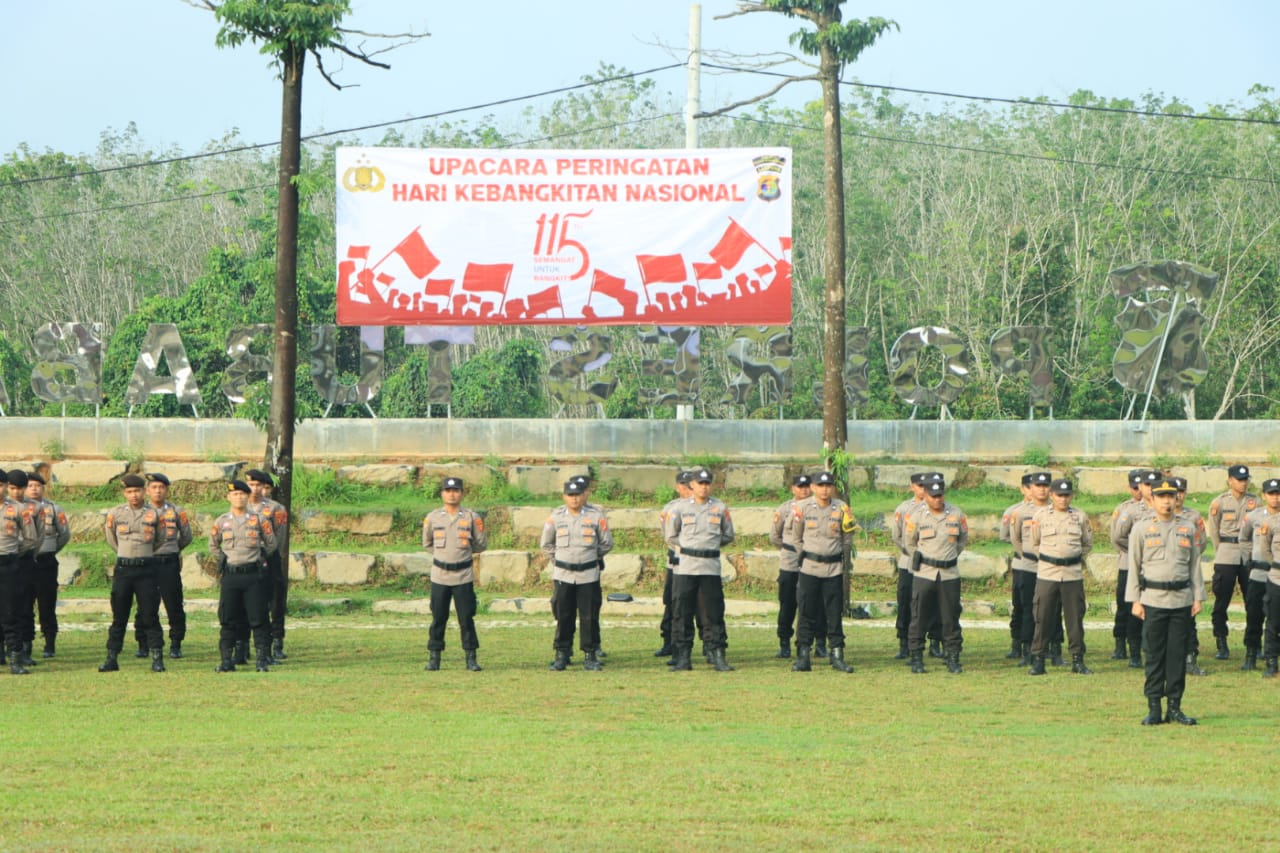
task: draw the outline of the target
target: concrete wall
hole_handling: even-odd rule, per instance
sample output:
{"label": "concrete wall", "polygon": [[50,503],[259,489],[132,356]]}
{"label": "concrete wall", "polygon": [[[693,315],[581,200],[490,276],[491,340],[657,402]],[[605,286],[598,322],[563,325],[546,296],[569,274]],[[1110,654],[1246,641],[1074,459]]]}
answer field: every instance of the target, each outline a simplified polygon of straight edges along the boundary
{"label": "concrete wall", "polygon": [[[551,460],[674,460],[698,455],[748,461],[815,460],[821,448],[821,422],[813,421],[527,419],[523,420],[445,419],[320,419],[298,425],[294,456],[299,460],[441,460],[497,458]],[[1055,460],[1083,465],[1092,460],[1137,463],[1158,456],[1263,463],[1280,447],[1280,421],[1149,421],[1140,433],[1130,421],[849,421],[849,450],[855,457],[924,460],[1018,462],[1029,447],[1047,446]],[[145,458],[170,461],[260,459],[266,438],[251,422],[235,419],[0,418],[0,450],[10,458],[44,459],[55,443],[64,455],[77,458]]]}

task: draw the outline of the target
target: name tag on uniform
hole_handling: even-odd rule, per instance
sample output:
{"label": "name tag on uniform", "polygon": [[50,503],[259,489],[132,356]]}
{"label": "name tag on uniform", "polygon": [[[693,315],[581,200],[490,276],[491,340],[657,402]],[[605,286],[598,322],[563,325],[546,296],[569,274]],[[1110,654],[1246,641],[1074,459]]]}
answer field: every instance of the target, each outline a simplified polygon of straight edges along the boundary
{"label": "name tag on uniform", "polygon": [[931,528],[924,528],[920,530],[919,537],[921,539],[931,539],[935,537],[936,531]]}

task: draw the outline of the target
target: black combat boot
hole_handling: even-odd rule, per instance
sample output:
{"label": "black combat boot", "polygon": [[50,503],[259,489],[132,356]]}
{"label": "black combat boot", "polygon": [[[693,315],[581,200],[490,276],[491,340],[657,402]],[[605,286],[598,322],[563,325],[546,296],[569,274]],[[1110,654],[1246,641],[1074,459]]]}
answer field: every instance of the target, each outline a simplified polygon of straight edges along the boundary
{"label": "black combat boot", "polygon": [[1148,726],[1160,725],[1164,723],[1164,719],[1162,715],[1161,699],[1157,698],[1148,698],[1149,714],[1141,721],[1141,725]]}
{"label": "black combat boot", "polygon": [[664,640],[663,645],[658,650],[654,652],[654,657],[671,657],[674,653],[674,647],[670,640]]}
{"label": "black combat boot", "polygon": [[909,655],[908,640],[903,639],[899,641],[899,646],[897,654],[894,657],[895,660],[909,660]]}
{"label": "black combat boot", "polygon": [[562,649],[556,649],[554,652],[554,659],[549,665],[549,670],[554,671],[563,671],[568,667],[569,661],[569,656],[567,651]]}
{"label": "black combat boot", "polygon": [[119,670],[118,659],[118,652],[109,649],[106,654],[106,658],[103,664],[98,667],[98,672],[114,672]]}
{"label": "black combat boot", "polygon": [[854,672],[854,668],[845,661],[844,651],[844,647],[834,647],[830,649],[829,663],[832,668],[840,672],[846,673],[850,673]]}
{"label": "black combat boot", "polygon": [[779,650],[775,656],[777,659],[789,659],[791,656],[790,647],[790,643],[788,639],[779,639]]}
{"label": "black combat boot", "polygon": [[477,649],[471,649],[469,650],[465,650],[465,666],[468,671],[478,672],[482,670],[477,660]]}
{"label": "black combat boot", "polygon": [[674,651],[670,665],[671,671],[692,671],[692,666],[691,660],[692,652],[691,648],[677,647]]}
{"label": "black combat boot", "polygon": [[1062,643],[1052,643],[1049,648],[1050,654],[1050,662],[1055,666],[1065,666],[1066,662],[1062,655]]}
{"label": "black combat boot", "polygon": [[923,650],[919,651],[910,651],[910,669],[913,674],[922,674],[926,673],[923,656]]}
{"label": "black combat boot", "polygon": [[813,657],[818,658],[826,658],[828,655],[828,651],[825,638],[820,640],[816,640],[813,651]]}
{"label": "black combat boot", "polygon": [[138,659],[144,659],[149,657],[149,650],[147,642],[144,640],[138,640],[138,648],[135,653],[134,657]]}
{"label": "black combat boot", "polygon": [[598,657],[598,651],[592,650],[585,653],[583,668],[588,671],[601,671],[603,666]]}
{"label": "black combat boot", "polygon": [[1241,671],[1252,671],[1256,670],[1256,664],[1259,651],[1258,647],[1246,647],[1244,662],[1241,667]]}
{"label": "black combat boot", "polygon": [[1143,664],[1141,648],[1141,643],[1140,642],[1132,642],[1129,644],[1130,654],[1128,668],[1143,669]]}
{"label": "black combat boot", "polygon": [[151,669],[154,672],[165,672],[166,669],[163,658],[163,648],[151,649],[151,660],[152,658]]}
{"label": "black combat boot", "polygon": [[1216,648],[1215,659],[1220,660],[1226,660],[1230,658],[1229,645],[1226,637],[1216,637]]}
{"label": "black combat boot", "polygon": [[26,642],[22,644],[21,657],[21,662],[23,665],[28,667],[37,665],[36,661],[32,658],[33,644],[30,642]]}
{"label": "black combat boot", "polygon": [[1071,673],[1078,674],[1088,675],[1093,674],[1093,671],[1085,665],[1083,655],[1072,655],[1072,666]]}
{"label": "black combat boot", "polygon": [[1046,675],[1045,660],[1045,655],[1032,656],[1032,664],[1028,674],[1034,676]]}
{"label": "black combat boot", "polygon": [[249,643],[246,639],[245,641],[235,641],[233,662],[238,665],[248,664]]}
{"label": "black combat boot", "polygon": [[724,648],[718,648],[710,651],[711,664],[717,672],[725,672],[734,671],[734,668],[727,662]]}
{"label": "black combat boot", "polygon": [[220,656],[221,660],[219,666],[215,668],[215,672],[221,673],[237,671],[233,656],[233,644],[228,642],[220,642],[219,646]]}
{"label": "black combat boot", "polygon": [[810,647],[806,645],[797,645],[796,650],[796,659],[792,666],[792,672],[809,672],[812,668]]}
{"label": "black combat boot", "polygon": [[257,672],[269,672],[272,661],[269,652],[269,646],[265,646],[256,648],[256,657],[255,668]]}
{"label": "black combat boot", "polygon": [[169,655],[170,658],[175,659],[180,659],[184,656],[182,650],[180,641],[171,641]]}
{"label": "black combat boot", "polygon": [[1198,724],[1196,718],[1185,715],[1180,708],[1180,699],[1176,699],[1170,698],[1168,704],[1168,710],[1164,719],[1166,723],[1177,723],[1188,726],[1193,726]]}
{"label": "black combat boot", "polygon": [[1011,647],[1010,651],[1004,658],[1011,660],[1016,660],[1022,657],[1021,641],[1015,637],[1011,642]]}
{"label": "black combat boot", "polygon": [[42,656],[47,659],[56,657],[56,635],[52,635],[46,636],[43,649]]}
{"label": "black combat boot", "polygon": [[[437,650],[429,650],[429,657],[428,662],[425,667],[425,671],[437,671],[440,669],[441,659],[441,652]],[[566,664],[567,662],[567,653],[566,655]]]}
{"label": "black combat boot", "polygon": [[929,649],[929,656],[935,658],[941,659],[944,658],[944,654],[942,650],[941,640],[934,639],[936,640],[930,640]]}
{"label": "black combat boot", "polygon": [[947,652],[945,659],[947,669],[950,674],[961,674],[963,671],[959,658],[959,651]]}
{"label": "black combat boot", "polygon": [[1208,674],[1206,670],[1198,666],[1197,660],[1198,658],[1198,653],[1188,653],[1186,660],[1186,665],[1185,669],[1186,675],[1193,676],[1204,676]]}
{"label": "black combat boot", "polygon": [[1019,665],[1028,667],[1032,665],[1031,644],[1026,642],[1021,643],[1022,653],[1022,658]]}
{"label": "black combat boot", "polygon": [[1265,669],[1263,673],[1263,678],[1274,678],[1277,674],[1277,656],[1272,656],[1265,659]]}
{"label": "black combat boot", "polygon": [[287,659],[288,655],[284,653],[283,638],[278,638],[273,641],[271,649],[271,657],[278,662]]}
{"label": "black combat boot", "polygon": [[1128,656],[1126,652],[1126,641],[1124,637],[1117,637],[1115,640],[1115,650],[1110,659],[1113,660],[1125,660]]}

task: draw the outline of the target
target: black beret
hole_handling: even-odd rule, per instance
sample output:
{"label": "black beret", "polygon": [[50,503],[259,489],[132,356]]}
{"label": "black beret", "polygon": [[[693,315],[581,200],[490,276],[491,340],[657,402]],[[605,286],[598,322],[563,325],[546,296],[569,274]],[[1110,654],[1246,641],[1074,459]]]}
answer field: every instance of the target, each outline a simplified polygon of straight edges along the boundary
{"label": "black beret", "polygon": [[242,492],[247,494],[251,494],[251,489],[244,481],[238,480],[232,480],[228,485],[228,493],[233,492]]}
{"label": "black beret", "polygon": [[123,476],[121,482],[123,488],[141,488],[145,486],[145,481],[140,475],[130,473]]}
{"label": "black beret", "polygon": [[585,489],[585,484],[578,478],[571,478],[564,483],[562,492],[566,495],[580,495],[584,493]]}
{"label": "black beret", "polygon": [[246,472],[245,476],[246,480],[263,484],[274,487],[274,481],[268,473],[257,469],[253,469]]}
{"label": "black beret", "polygon": [[36,482],[42,485],[46,485],[46,480],[38,473],[34,472],[30,472],[28,475],[28,482]]}
{"label": "black beret", "polygon": [[28,477],[27,473],[19,469],[15,469],[7,473],[7,484],[21,488],[25,488],[28,483]]}
{"label": "black beret", "polygon": [[835,480],[833,475],[829,472],[824,471],[815,475],[812,481],[813,485],[835,485]]}
{"label": "black beret", "polygon": [[145,476],[148,482],[159,482],[166,486],[170,486],[171,484],[167,476],[161,473],[149,473]]}
{"label": "black beret", "polygon": [[800,474],[793,477],[792,486],[803,487],[811,486],[812,482],[810,476],[805,474]]}
{"label": "black beret", "polygon": [[461,478],[453,477],[447,477],[443,479],[440,488],[441,493],[446,490],[462,490],[464,483]]}

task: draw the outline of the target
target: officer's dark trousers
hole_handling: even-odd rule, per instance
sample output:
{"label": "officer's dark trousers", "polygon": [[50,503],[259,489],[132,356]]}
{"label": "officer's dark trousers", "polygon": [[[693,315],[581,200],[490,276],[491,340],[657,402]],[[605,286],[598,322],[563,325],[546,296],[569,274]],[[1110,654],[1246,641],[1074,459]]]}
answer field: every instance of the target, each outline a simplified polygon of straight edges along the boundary
{"label": "officer's dark trousers", "polygon": [[[229,567],[222,575],[218,613],[220,624],[220,650],[225,654],[231,650],[239,636],[241,626],[246,624],[252,635],[255,649],[261,653],[269,650],[270,638],[267,616],[268,587],[264,571],[236,572]],[[156,641],[152,648],[162,648],[162,639]]]}
{"label": "officer's dark trousers", "polygon": [[1265,614],[1266,581],[1249,580],[1247,585],[1245,594],[1246,626],[1244,634],[1244,644],[1247,648],[1260,649],[1262,644],[1262,638]]}
{"label": "officer's dark trousers", "polygon": [[467,650],[476,650],[479,646],[474,619],[477,606],[473,582],[457,585],[431,584],[430,609],[433,617],[429,630],[428,651],[441,651],[445,649],[445,632],[449,619],[451,601],[457,613],[460,629],[462,649]]}
{"label": "officer's dark trousers", "polygon": [[1212,611],[1212,624],[1214,638],[1228,636],[1228,609],[1237,585],[1243,597],[1246,595],[1249,569],[1246,565],[1235,565],[1215,564],[1211,587],[1214,598],[1214,605]]}
{"label": "officer's dark trousers", "polygon": [[1036,573],[1015,569],[1012,573],[1012,610],[1010,622],[1011,637],[1022,642],[1030,643],[1034,636],[1034,613],[1033,608]]}
{"label": "officer's dark trousers", "polygon": [[18,652],[22,647],[20,613],[23,600],[23,586],[16,555],[0,556],[0,630],[3,634],[4,646],[10,654]]}
{"label": "officer's dark trousers", "polygon": [[137,602],[137,618],[150,648],[163,648],[163,635],[159,622],[159,607],[160,599],[155,566],[151,565],[139,567],[123,567],[117,561],[111,586],[110,601],[112,613],[112,622],[108,631],[107,650],[118,653],[122,650],[132,608],[135,597]]}
{"label": "officer's dark trousers", "polygon": [[1191,621],[1190,607],[1168,609],[1146,606],[1143,630],[1143,651],[1146,659],[1144,694],[1149,699],[1168,698],[1172,700],[1181,700],[1185,688],[1187,645]]}
{"label": "officer's dark trousers", "polygon": [[[164,607],[169,627],[171,643],[180,644],[185,640],[186,630],[186,619],[182,586],[180,557],[175,554],[155,558],[157,565],[157,582],[161,601]],[[141,626],[139,613],[134,622],[135,638],[140,645],[147,641]],[[154,648],[163,648],[163,634],[161,645]]]}
{"label": "officer's dark trousers", "polygon": [[703,644],[708,651],[724,649],[727,644],[727,634],[724,619],[725,608],[721,576],[717,575],[692,575],[674,574],[672,592],[673,626],[673,641],[677,648],[692,650],[695,616],[700,619]]}
{"label": "officer's dark trousers", "polygon": [[1085,655],[1083,620],[1085,605],[1083,581],[1052,581],[1036,579],[1033,608],[1035,628],[1031,649],[1033,655],[1042,656],[1048,643],[1057,641],[1052,639],[1053,630],[1060,627],[1064,615],[1070,655]]}
{"label": "officer's dark trousers", "polygon": [[48,553],[36,556],[35,595],[41,633],[47,639],[53,639],[58,633],[58,623],[56,615],[56,605],[58,589],[58,574],[59,564],[55,554]]}
{"label": "officer's dark trousers", "polygon": [[1113,627],[1113,639],[1126,639],[1130,647],[1140,646],[1143,627],[1142,621],[1131,616],[1132,604],[1125,599],[1125,589],[1127,585],[1128,570],[1120,570],[1117,575],[1116,592],[1115,598],[1116,606],[1115,617]]}
{"label": "officer's dark trousers", "polygon": [[[673,633],[673,614],[672,593],[674,572],[668,567],[665,576],[663,598],[664,609],[660,625],[660,631],[664,645],[672,643]],[[700,612],[695,611],[695,623],[699,637],[705,640],[703,623]]]}
{"label": "officer's dark trousers", "polygon": [[910,570],[899,568],[897,572],[897,583],[896,588],[897,610],[895,622],[896,635],[899,642],[908,640],[908,634],[911,618],[911,600],[912,578]]}
{"label": "officer's dark trousers", "polygon": [[273,640],[283,641],[285,634],[285,619],[287,607],[288,589],[289,583],[287,571],[283,565],[280,555],[277,551],[268,558],[268,570],[270,599],[269,600],[269,619],[270,633]]}
{"label": "officer's dark trousers", "polygon": [[943,644],[946,652],[960,653],[962,646],[962,636],[959,623],[960,607],[960,579],[940,581],[914,575],[912,588],[911,621],[909,629],[909,649],[913,652],[923,652],[925,637],[928,627],[936,621],[940,621]]}
{"label": "officer's dark trousers", "polygon": [[797,577],[797,604],[799,612],[799,621],[797,635],[797,646],[810,647],[815,638],[826,638],[830,648],[844,648],[845,640],[842,623],[844,595],[842,574],[827,579],[801,573]]}
{"label": "officer's dark trousers", "polygon": [[602,600],[600,581],[578,584],[553,581],[554,590],[556,629],[552,647],[558,651],[572,651],[575,630],[575,619],[580,629],[580,648],[584,651],[593,651],[600,646],[599,614]]}
{"label": "officer's dark trousers", "polygon": [[1266,584],[1265,609],[1266,613],[1265,644],[1264,657],[1269,658],[1280,657],[1280,586],[1269,580]]}

